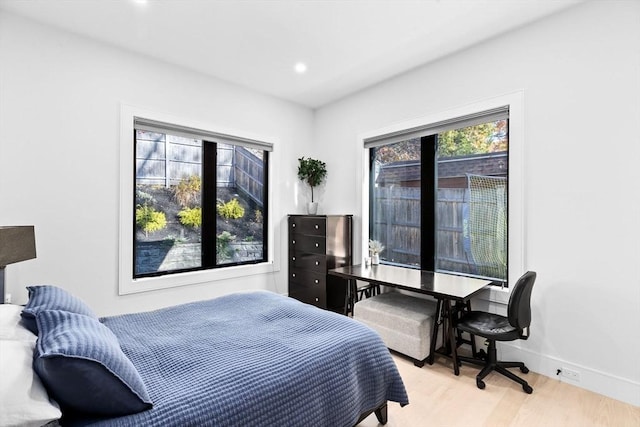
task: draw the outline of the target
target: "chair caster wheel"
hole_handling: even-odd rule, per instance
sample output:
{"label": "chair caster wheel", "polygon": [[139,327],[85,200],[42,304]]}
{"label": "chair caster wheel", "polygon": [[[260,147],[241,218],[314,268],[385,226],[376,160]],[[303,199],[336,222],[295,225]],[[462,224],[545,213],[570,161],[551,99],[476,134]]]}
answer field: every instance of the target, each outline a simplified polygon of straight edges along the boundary
{"label": "chair caster wheel", "polygon": [[480,389],[484,389],[486,385],[485,384],[482,380],[478,379],[477,378],[476,383],[477,387]]}
{"label": "chair caster wheel", "polygon": [[525,366],[521,367],[520,366],[520,371],[525,374],[527,374],[529,371],[529,369]]}
{"label": "chair caster wheel", "polygon": [[533,390],[533,388],[527,384],[525,385],[523,385],[523,390],[528,394],[532,394]]}

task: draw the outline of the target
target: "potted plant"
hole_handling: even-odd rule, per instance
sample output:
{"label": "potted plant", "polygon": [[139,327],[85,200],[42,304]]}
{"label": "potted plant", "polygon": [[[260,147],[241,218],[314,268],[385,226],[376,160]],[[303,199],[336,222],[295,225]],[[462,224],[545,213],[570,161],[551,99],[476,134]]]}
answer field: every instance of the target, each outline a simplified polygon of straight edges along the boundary
{"label": "potted plant", "polygon": [[317,213],[317,202],[314,201],[314,195],[313,191],[316,186],[320,185],[326,176],[327,172],[325,162],[311,158],[299,157],[298,178],[301,180],[306,182],[311,188],[311,201],[307,206],[307,213],[313,215]]}
{"label": "potted plant", "polygon": [[372,265],[376,265],[379,264],[379,254],[383,251],[385,247],[384,246],[380,241],[374,240],[369,240],[369,251],[371,255],[371,261]]}

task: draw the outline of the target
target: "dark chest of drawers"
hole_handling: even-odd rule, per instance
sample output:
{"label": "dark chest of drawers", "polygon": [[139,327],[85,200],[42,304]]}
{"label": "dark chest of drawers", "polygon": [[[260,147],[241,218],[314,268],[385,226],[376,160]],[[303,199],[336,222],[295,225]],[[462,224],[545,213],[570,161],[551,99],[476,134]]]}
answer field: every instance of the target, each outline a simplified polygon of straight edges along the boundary
{"label": "dark chest of drawers", "polygon": [[344,310],[345,296],[347,285],[344,279],[327,275],[327,270],[352,264],[352,215],[288,215],[289,249],[289,279],[288,288],[289,296],[324,309],[341,312]]}

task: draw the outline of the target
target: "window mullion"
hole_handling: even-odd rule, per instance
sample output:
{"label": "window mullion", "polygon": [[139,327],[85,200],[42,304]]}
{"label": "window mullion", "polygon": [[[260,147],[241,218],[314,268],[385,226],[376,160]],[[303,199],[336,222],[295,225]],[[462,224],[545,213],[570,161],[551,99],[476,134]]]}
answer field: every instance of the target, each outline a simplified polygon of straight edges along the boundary
{"label": "window mullion", "polygon": [[202,174],[203,178],[202,187],[202,234],[201,238],[202,258],[202,264],[204,268],[216,266],[216,219],[217,181],[217,144],[213,142],[203,141],[203,151]]}
{"label": "window mullion", "polygon": [[[263,206],[268,207],[269,205],[269,193],[267,190],[270,184],[268,179],[269,173],[268,173],[270,165],[270,153],[265,151],[263,160],[264,164],[264,174],[263,178],[264,182],[263,189]],[[262,254],[263,260],[268,260],[268,251],[267,251],[269,242],[268,237],[268,233],[263,232],[263,250]],[[264,227],[268,226],[268,225],[271,220],[269,213],[269,209],[267,208],[263,210],[263,215]]]}
{"label": "window mullion", "polygon": [[430,135],[421,138],[421,229],[421,247],[420,251],[421,255],[421,269],[435,272],[437,236],[435,232],[437,220],[436,215],[437,168],[437,135]]}

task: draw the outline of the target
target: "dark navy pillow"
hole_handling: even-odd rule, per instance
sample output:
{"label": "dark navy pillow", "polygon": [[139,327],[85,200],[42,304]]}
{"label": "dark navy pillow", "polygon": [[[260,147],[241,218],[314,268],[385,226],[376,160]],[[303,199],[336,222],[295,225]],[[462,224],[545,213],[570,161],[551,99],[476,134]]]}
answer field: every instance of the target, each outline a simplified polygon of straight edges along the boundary
{"label": "dark navy pillow", "polygon": [[51,285],[38,285],[36,286],[28,286],[29,299],[21,314],[24,326],[32,332],[37,335],[38,333],[36,322],[36,316],[40,311],[47,310],[62,310],[85,315],[97,319],[96,315],[87,304],[64,289]]}
{"label": "dark navy pillow", "polygon": [[34,358],[34,368],[52,397],[65,409],[97,415],[117,416],[135,413],[151,408],[152,404],[143,381],[135,367],[122,351],[117,338],[111,330],[97,320],[87,316],[58,310],[46,310],[38,313],[36,318],[39,332]]}

